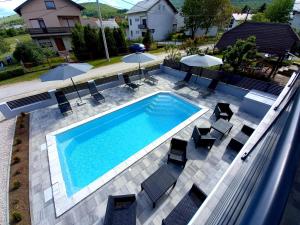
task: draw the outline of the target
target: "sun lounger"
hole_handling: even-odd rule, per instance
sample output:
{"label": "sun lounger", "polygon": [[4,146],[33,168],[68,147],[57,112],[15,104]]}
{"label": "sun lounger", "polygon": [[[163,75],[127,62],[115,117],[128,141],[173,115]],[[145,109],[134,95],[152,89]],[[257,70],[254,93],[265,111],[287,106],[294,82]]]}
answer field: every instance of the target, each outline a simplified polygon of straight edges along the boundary
{"label": "sun lounger", "polygon": [[228,147],[229,147],[234,150],[238,152],[239,152],[250,137],[254,131],[254,129],[246,125],[244,125],[239,133],[232,138],[228,145]]}
{"label": "sun lounger", "polygon": [[164,165],[161,167],[149,177],[141,184],[141,189],[145,191],[149,197],[152,202],[153,206],[154,209],[157,201],[170,189],[170,188],[175,186],[177,180],[172,174],[169,170],[168,165]]}
{"label": "sun lounger", "polygon": [[137,89],[138,88],[140,87],[136,84],[132,82],[131,81],[129,77],[129,75],[123,75],[123,78],[126,85],[133,90]]}
{"label": "sun lounger", "polygon": [[186,155],[187,145],[188,144],[187,141],[175,138],[172,138],[170,146],[170,150],[168,154],[168,158],[167,163],[172,162],[181,164],[184,167],[186,163],[187,159]]}
{"label": "sun lounger", "polygon": [[190,80],[192,76],[192,74],[189,70],[189,72],[187,72],[185,78],[183,80],[179,81],[174,84],[175,85],[174,89],[179,89],[184,87],[188,85],[188,83]]}
{"label": "sun lounger", "polygon": [[142,69],[144,77],[144,81],[150,83],[154,85],[158,83],[158,79],[155,78],[151,75],[149,75],[148,71],[144,69],[143,71]]}
{"label": "sun lounger", "polygon": [[205,92],[202,93],[202,97],[206,97],[212,94],[212,92],[213,94],[219,82],[220,81],[216,79],[212,79],[212,80],[208,86]]}
{"label": "sun lounger", "polygon": [[91,81],[88,81],[88,87],[91,95],[97,102],[101,102],[106,100],[105,99],[104,96],[100,93],[98,91],[95,83],[92,79]]}
{"label": "sun lounger", "polygon": [[207,196],[204,192],[199,189],[194,183],[192,187],[190,190],[177,205],[170,213],[167,217],[167,218],[162,220],[162,225],[187,225],[197,211],[205,200]]}
{"label": "sun lounger", "polygon": [[194,141],[195,145],[196,148],[200,146],[203,147],[207,147],[205,148],[211,149],[216,139],[217,138],[212,137],[210,133],[210,128],[199,128],[196,126],[195,125],[193,132],[192,137]]}
{"label": "sun lounger", "polygon": [[112,196],[109,196],[106,211],[104,222],[103,224],[106,225],[136,225],[136,208],[137,204],[136,202],[136,198],[134,194],[130,195]]}
{"label": "sun lounger", "polygon": [[61,113],[64,115],[65,115],[69,112],[72,112],[72,109],[70,104],[65,95],[63,91],[57,91],[56,90],[55,95],[58,105],[59,108]]}

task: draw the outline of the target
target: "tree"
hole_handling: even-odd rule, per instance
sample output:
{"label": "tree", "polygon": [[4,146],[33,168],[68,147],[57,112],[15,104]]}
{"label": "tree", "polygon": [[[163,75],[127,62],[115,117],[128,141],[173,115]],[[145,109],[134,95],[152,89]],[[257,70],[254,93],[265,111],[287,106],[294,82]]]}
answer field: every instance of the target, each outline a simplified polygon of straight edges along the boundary
{"label": "tree", "polygon": [[267,18],[266,17],[264,13],[259,12],[253,15],[251,20],[255,22],[269,22],[271,21]]}
{"label": "tree", "polygon": [[42,53],[46,59],[47,62],[49,66],[50,69],[52,66],[50,59],[50,58],[55,56],[56,54],[56,52],[52,49],[48,47],[44,47],[46,48],[42,48],[41,47]]}
{"label": "tree", "polygon": [[248,13],[250,11],[250,7],[247,5],[245,5],[243,9],[242,8],[241,13]]}
{"label": "tree", "polygon": [[77,59],[81,61],[87,59],[88,57],[88,55],[84,39],[84,29],[82,25],[78,24],[76,24],[74,28],[73,27],[71,36],[72,44],[72,48],[75,55]]}
{"label": "tree", "polygon": [[231,16],[232,12],[232,8],[230,0],[185,0],[182,10],[185,20],[186,28],[191,29],[191,35],[193,39],[198,28],[202,28],[205,29],[205,36],[208,32],[210,27],[217,25],[218,26],[223,26]]}
{"label": "tree", "polygon": [[256,37],[252,36],[244,40],[237,40],[235,44],[233,46],[229,46],[224,52],[223,57],[224,62],[228,64],[233,67],[234,71],[237,71],[240,67],[242,63],[247,63],[256,57],[257,53],[256,44]]}
{"label": "tree", "polygon": [[9,51],[10,50],[10,46],[8,42],[4,39],[3,38],[0,42],[0,54],[3,54]]}
{"label": "tree", "polygon": [[113,34],[116,44],[117,50],[118,48],[118,53],[126,53],[127,51],[127,43],[125,37],[125,36],[122,29],[120,28],[114,28],[113,30]]}
{"label": "tree", "polygon": [[151,33],[149,29],[148,29],[142,41],[145,46],[146,50],[148,51],[150,49],[152,42],[153,42]]}
{"label": "tree", "polygon": [[258,12],[259,13],[264,13],[267,7],[267,5],[268,4],[264,3],[259,7]]}
{"label": "tree", "polygon": [[98,32],[97,30],[92,28],[88,25],[84,27],[84,39],[86,47],[87,50],[91,59],[94,59],[100,56],[99,50],[97,46],[99,46],[99,37]]}
{"label": "tree", "polygon": [[45,59],[45,55],[44,55],[42,50],[41,47],[32,42],[21,42],[19,43],[18,43],[14,52],[13,53],[14,58],[19,61],[21,61],[25,63],[42,64]]}
{"label": "tree", "polygon": [[116,56],[118,52],[118,51],[115,40],[113,34],[112,29],[111,29],[107,27],[106,27],[104,31],[105,31],[105,33],[108,49],[110,55],[112,56]]}
{"label": "tree", "polygon": [[284,23],[288,23],[290,19],[290,14],[293,8],[294,2],[294,0],[273,0],[273,2],[269,4],[265,12],[266,18],[267,18],[272,22]]}

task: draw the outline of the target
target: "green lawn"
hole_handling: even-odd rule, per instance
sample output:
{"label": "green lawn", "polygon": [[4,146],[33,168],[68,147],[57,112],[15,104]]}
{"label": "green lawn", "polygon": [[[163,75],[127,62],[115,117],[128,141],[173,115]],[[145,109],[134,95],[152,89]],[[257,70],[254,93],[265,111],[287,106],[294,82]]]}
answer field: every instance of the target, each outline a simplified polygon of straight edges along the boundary
{"label": "green lawn", "polygon": [[10,51],[4,54],[0,55],[0,59],[4,58],[5,56],[12,55],[12,53],[13,53],[18,42],[22,42],[31,40],[31,38],[29,34],[23,34],[25,35],[20,35],[12,37],[4,38],[4,40],[8,42],[10,46]]}

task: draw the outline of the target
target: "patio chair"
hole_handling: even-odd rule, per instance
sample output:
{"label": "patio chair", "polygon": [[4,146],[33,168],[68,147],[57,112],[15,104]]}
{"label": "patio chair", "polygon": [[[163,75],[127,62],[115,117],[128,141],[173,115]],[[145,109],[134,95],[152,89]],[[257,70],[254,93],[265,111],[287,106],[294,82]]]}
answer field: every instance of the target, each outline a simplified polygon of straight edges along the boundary
{"label": "patio chair", "polygon": [[212,147],[216,139],[217,138],[212,137],[210,133],[210,128],[199,128],[196,126],[195,125],[193,132],[192,137],[194,141],[195,145],[196,148],[202,146],[200,147],[205,147],[209,149]]}
{"label": "patio chair", "polygon": [[215,92],[215,90],[219,82],[220,81],[216,79],[212,79],[212,80],[209,84],[206,90],[202,95],[202,97],[206,97]]}
{"label": "patio chair", "polygon": [[158,83],[158,79],[154,78],[153,76],[149,74],[148,70],[143,69],[142,71],[143,71],[144,78],[144,82],[150,83],[150,84],[154,85]]}
{"label": "patio chair", "polygon": [[109,196],[108,199],[105,217],[103,225],[124,225],[125,223],[128,225],[136,225],[136,208],[137,204],[136,202],[136,198],[134,194],[131,195]]}
{"label": "patio chair", "polygon": [[187,225],[197,211],[205,200],[207,196],[207,195],[194,184],[190,190],[176,206],[165,219],[162,220],[162,225]]}
{"label": "patio chair", "polygon": [[123,77],[124,81],[127,86],[133,90],[137,90],[136,89],[140,87],[136,84],[132,82],[131,81],[129,77],[129,75],[124,74]]}
{"label": "patio chair", "polygon": [[175,85],[174,89],[179,89],[184,87],[187,86],[192,76],[192,74],[189,70],[186,74],[185,78],[183,80],[179,81],[174,84]]}
{"label": "patio chair", "polygon": [[72,109],[70,104],[65,95],[63,91],[57,91],[56,90],[55,95],[58,105],[59,109],[62,114],[65,115],[69,112],[72,112]]}
{"label": "patio chair", "polygon": [[100,93],[98,91],[94,80],[90,80],[89,82],[88,80],[88,87],[91,95],[94,99],[94,100],[98,102],[102,102],[106,100],[105,99],[104,96]]}
{"label": "patio chair", "polygon": [[187,159],[186,155],[187,147],[188,142],[187,141],[175,138],[172,138],[170,145],[170,150],[169,150],[167,163],[172,162],[180,164],[184,167],[186,163]]}
{"label": "patio chair", "polygon": [[238,152],[239,152],[250,137],[254,131],[254,129],[244,124],[240,132],[231,139],[228,145],[228,147],[229,147],[234,150]]}
{"label": "patio chair", "polygon": [[228,103],[217,103],[217,104],[214,110],[213,115],[215,115],[216,119],[217,120],[221,118],[225,120],[230,121],[231,117],[232,117],[233,113],[230,107],[230,104]]}

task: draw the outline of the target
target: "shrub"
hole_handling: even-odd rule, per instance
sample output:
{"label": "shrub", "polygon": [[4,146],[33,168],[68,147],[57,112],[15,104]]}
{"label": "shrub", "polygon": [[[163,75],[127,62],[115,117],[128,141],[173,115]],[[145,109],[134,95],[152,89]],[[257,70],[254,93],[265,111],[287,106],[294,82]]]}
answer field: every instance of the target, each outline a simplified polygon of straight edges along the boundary
{"label": "shrub", "polygon": [[25,74],[25,70],[24,72],[23,68],[19,68],[21,67],[9,70],[1,71],[0,72],[0,81],[5,80],[16,77],[20,76]]}
{"label": "shrub", "polygon": [[146,50],[149,50],[152,42],[153,42],[152,35],[150,31],[151,30],[147,30],[147,31],[143,39],[143,41],[142,41],[145,46]]}
{"label": "shrub", "polygon": [[17,170],[13,175],[13,176],[17,176],[17,175],[21,174],[21,171]]}
{"label": "shrub", "polygon": [[39,64],[43,63],[43,62],[45,59],[45,57],[41,48],[33,42],[19,42],[17,45],[15,50],[13,54],[14,58],[21,62],[21,59],[23,63],[32,63],[36,65]]}
{"label": "shrub", "polygon": [[20,188],[21,184],[20,181],[17,180],[13,182],[12,190],[16,190]]}
{"label": "shrub", "polygon": [[13,163],[11,164],[16,164],[20,162],[21,161],[20,157],[17,156],[13,158]]}
{"label": "shrub", "polygon": [[85,44],[84,35],[84,29],[82,25],[78,24],[77,23],[73,29],[72,28],[72,33],[71,37],[72,41],[72,47],[74,54],[79,61],[86,60],[84,59],[88,59],[88,54],[87,49]]}
{"label": "shrub", "polygon": [[19,202],[19,200],[18,199],[14,199],[12,202],[13,205],[17,205]]}
{"label": "shrub", "polygon": [[21,213],[20,213],[16,211],[12,213],[12,221],[16,223],[20,222],[22,220],[22,216]]}
{"label": "shrub", "polygon": [[14,142],[14,146],[21,144],[23,142],[21,140],[17,138]]}
{"label": "shrub", "polygon": [[116,47],[116,42],[113,35],[112,29],[111,29],[107,27],[106,27],[104,31],[105,31],[105,33],[108,49],[110,55],[112,56],[116,56],[118,52],[117,45]]}

